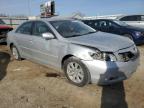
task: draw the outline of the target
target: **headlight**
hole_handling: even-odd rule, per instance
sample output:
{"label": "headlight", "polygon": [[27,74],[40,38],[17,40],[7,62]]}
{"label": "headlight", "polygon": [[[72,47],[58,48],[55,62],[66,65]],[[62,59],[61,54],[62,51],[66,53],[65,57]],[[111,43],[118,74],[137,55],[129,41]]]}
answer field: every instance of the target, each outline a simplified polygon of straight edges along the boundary
{"label": "headlight", "polygon": [[112,53],[106,52],[102,52],[98,50],[94,51],[96,52],[89,52],[90,56],[94,59],[97,60],[110,61],[116,61],[116,58],[114,54]]}
{"label": "headlight", "polygon": [[138,37],[142,36],[142,32],[135,32],[135,35]]}
{"label": "headlight", "polygon": [[100,60],[102,59],[102,53],[100,51],[96,50],[95,52],[89,52],[90,55],[93,59]]}

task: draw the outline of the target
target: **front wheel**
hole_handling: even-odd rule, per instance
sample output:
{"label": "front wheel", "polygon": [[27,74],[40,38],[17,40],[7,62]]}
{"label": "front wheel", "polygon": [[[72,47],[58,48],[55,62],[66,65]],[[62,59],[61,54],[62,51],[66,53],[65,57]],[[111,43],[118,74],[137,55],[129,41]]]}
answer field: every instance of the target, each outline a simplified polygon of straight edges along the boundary
{"label": "front wheel", "polygon": [[64,62],[64,71],[68,80],[73,84],[77,86],[80,86],[81,87],[87,84],[88,84],[90,79],[88,70],[84,64],[77,58],[73,57],[72,57],[68,59]]}

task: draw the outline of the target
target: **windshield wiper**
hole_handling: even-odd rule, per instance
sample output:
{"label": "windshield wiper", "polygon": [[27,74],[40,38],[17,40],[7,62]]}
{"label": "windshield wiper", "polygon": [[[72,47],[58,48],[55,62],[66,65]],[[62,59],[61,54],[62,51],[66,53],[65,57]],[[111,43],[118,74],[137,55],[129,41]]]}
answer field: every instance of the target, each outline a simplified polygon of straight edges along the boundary
{"label": "windshield wiper", "polygon": [[82,35],[85,35],[95,33],[98,31],[91,31],[93,32],[89,32]]}
{"label": "windshield wiper", "polygon": [[66,38],[74,37],[86,35],[87,34],[96,33],[98,31],[92,31],[94,32],[90,32],[83,34],[76,34],[65,37]]}
{"label": "windshield wiper", "polygon": [[68,38],[75,37],[83,35],[84,34],[76,34],[74,35],[67,36],[64,38]]}

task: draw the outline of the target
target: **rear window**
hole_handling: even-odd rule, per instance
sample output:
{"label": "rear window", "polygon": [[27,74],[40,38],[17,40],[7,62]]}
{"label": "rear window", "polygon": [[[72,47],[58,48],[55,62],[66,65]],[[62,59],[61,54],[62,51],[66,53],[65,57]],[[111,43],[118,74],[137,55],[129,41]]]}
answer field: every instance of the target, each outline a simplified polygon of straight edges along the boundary
{"label": "rear window", "polygon": [[83,20],[83,22],[93,28],[100,26],[99,25],[98,21],[92,20]]}

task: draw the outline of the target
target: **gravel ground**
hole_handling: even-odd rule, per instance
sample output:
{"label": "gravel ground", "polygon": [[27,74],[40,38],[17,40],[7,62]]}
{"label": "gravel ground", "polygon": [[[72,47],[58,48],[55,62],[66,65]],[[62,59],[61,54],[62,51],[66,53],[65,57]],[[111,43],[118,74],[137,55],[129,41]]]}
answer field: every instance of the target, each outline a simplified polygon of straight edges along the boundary
{"label": "gravel ground", "polygon": [[63,77],[62,73],[56,71],[51,69],[31,62],[26,60],[20,61],[16,61],[10,58],[10,54],[8,48],[4,45],[0,45],[0,108],[144,108],[144,72],[143,74],[144,66],[144,46],[139,46],[140,51],[141,55],[141,64],[138,69],[136,73],[134,73],[132,77],[126,81],[109,86],[99,86],[94,84],[90,84],[84,87],[77,87],[69,83],[65,77]]}

